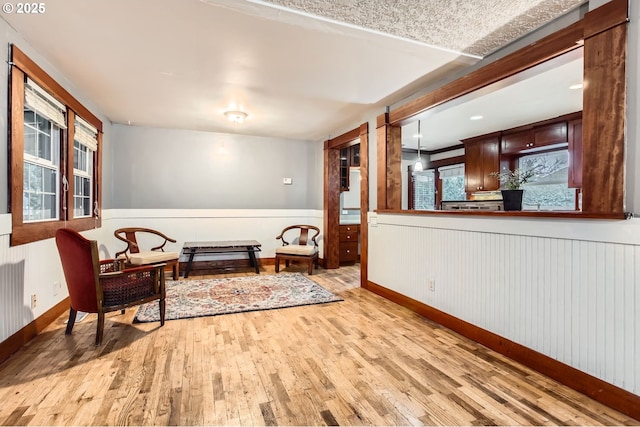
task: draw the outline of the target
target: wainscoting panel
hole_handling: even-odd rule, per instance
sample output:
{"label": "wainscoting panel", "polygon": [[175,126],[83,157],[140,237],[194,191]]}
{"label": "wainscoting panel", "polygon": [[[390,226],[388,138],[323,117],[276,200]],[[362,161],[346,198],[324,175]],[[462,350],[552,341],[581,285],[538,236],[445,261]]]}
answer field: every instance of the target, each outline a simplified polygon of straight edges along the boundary
{"label": "wainscoting panel", "polygon": [[[640,276],[636,270],[640,264],[640,245],[635,244],[589,240],[590,228],[598,228],[598,222],[565,223],[565,227],[574,227],[573,234],[583,234],[584,239],[521,235],[507,224],[505,233],[486,232],[481,222],[475,231],[469,218],[459,219],[466,229],[447,228],[452,220],[440,221],[436,218],[422,217],[408,221],[399,215],[377,215],[377,226],[370,226],[369,280],[530,348],[633,393],[640,394],[640,287]],[[430,280],[435,284],[435,291],[429,291]],[[619,227],[627,226],[629,221],[620,221]],[[626,230],[635,232],[635,226]]]}
{"label": "wainscoting panel", "polygon": [[[0,253],[0,341],[5,339],[24,326],[25,311],[29,308],[25,306],[24,300],[25,266],[25,257],[15,251],[2,250]],[[0,235],[0,245],[4,248],[9,248],[9,234]]]}
{"label": "wainscoting panel", "polygon": [[[112,256],[118,251],[124,249],[125,244],[113,236],[113,230],[123,227],[145,227],[158,230],[177,240],[174,244],[167,244],[166,250],[181,252],[184,242],[191,241],[234,240],[256,240],[262,244],[262,251],[258,254],[259,258],[274,258],[275,248],[283,243],[275,237],[287,226],[297,224],[308,224],[317,226],[322,229],[322,210],[240,209],[236,210],[228,209],[152,209],[146,210],[132,209],[130,210],[111,210],[102,228],[109,230],[104,240],[105,252]],[[318,241],[321,255],[323,247],[322,240],[323,234],[322,230]],[[208,258],[199,256],[199,261]],[[238,256],[247,258],[244,254]]]}

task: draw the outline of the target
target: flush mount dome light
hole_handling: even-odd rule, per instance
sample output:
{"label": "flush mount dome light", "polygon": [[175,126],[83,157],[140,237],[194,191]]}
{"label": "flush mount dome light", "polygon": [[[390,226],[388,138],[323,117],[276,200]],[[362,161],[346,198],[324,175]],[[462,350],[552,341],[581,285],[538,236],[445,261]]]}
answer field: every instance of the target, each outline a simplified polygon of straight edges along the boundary
{"label": "flush mount dome light", "polygon": [[226,111],[224,114],[230,122],[241,124],[246,118],[248,114],[242,111]]}
{"label": "flush mount dome light", "polygon": [[481,115],[475,115],[470,117],[470,120],[479,120],[483,119],[483,116]]}

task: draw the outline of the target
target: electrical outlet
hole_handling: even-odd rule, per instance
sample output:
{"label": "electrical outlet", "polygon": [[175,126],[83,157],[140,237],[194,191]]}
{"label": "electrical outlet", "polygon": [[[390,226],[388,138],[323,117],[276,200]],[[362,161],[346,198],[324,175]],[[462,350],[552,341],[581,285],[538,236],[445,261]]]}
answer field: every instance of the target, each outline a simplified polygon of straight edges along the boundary
{"label": "electrical outlet", "polygon": [[37,304],[37,298],[36,294],[32,294],[31,297],[31,308],[34,309],[36,308]]}
{"label": "electrical outlet", "polygon": [[435,279],[429,279],[428,284],[428,290],[431,292],[435,292]]}
{"label": "electrical outlet", "polygon": [[61,282],[54,282],[53,285],[53,296],[58,296],[58,295],[61,290]]}

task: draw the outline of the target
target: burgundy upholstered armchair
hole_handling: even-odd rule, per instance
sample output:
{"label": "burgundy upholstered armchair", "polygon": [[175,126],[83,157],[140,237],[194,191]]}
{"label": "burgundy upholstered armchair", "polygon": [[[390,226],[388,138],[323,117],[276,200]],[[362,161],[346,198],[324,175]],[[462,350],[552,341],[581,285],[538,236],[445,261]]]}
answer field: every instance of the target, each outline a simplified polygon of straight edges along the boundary
{"label": "burgundy upholstered armchair", "polygon": [[120,270],[121,263],[115,260],[99,260],[97,242],[85,238],[76,231],[68,229],[59,229],[56,233],[56,242],[61,260],[70,298],[70,312],[65,334],[71,334],[78,311],[98,314],[96,345],[101,345],[105,318],[105,313],[120,310],[124,313],[125,308],[157,300],[159,304],[161,327],[165,323],[165,303],[164,264],[153,265]]}

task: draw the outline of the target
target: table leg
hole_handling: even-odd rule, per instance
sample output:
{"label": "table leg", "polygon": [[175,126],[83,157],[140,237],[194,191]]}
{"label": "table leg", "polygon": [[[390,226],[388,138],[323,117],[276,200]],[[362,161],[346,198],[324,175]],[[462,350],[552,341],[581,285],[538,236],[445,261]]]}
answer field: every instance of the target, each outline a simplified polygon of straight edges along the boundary
{"label": "table leg", "polygon": [[196,251],[196,248],[191,248],[191,252],[190,252],[188,261],[186,269],[185,268],[184,278],[188,278],[191,268],[193,259]]}
{"label": "table leg", "polygon": [[256,273],[258,274],[260,273],[258,264],[256,258],[254,249],[252,246],[248,246],[247,249],[250,261],[251,267],[252,265],[255,269]]}

